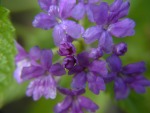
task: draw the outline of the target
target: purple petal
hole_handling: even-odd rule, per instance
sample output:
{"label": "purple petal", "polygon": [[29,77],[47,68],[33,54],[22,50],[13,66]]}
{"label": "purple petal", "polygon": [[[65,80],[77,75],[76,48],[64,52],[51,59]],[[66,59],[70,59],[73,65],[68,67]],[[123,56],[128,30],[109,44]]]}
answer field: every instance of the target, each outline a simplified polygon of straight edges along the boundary
{"label": "purple petal", "polygon": [[54,109],[54,112],[57,113],[62,113],[68,109],[68,111],[70,106],[71,106],[73,100],[71,96],[66,96],[66,97],[62,102],[57,104]]}
{"label": "purple petal", "polygon": [[56,89],[60,90],[58,91],[65,95],[75,96],[80,95],[84,93],[85,93],[85,89],[70,89],[59,87]]}
{"label": "purple petal", "polygon": [[41,54],[41,59],[40,60],[41,64],[43,67],[44,68],[48,70],[49,70],[52,64],[52,60],[53,54],[51,50],[43,50]]}
{"label": "purple petal", "polygon": [[71,12],[76,3],[76,0],[60,0],[59,2],[60,14],[63,19],[65,19],[69,17],[70,15],[71,17]]}
{"label": "purple petal", "polygon": [[76,65],[70,69],[69,70],[68,74],[71,75],[71,74],[75,74],[79,73],[83,71],[83,67],[78,65]]}
{"label": "purple petal", "polygon": [[120,72],[122,68],[122,64],[121,60],[118,56],[114,55],[111,55],[111,56],[107,58],[108,65],[111,70],[111,71],[116,72]]}
{"label": "purple petal", "polygon": [[93,12],[94,19],[96,23],[96,24],[101,25],[102,25],[106,24],[108,17],[108,11],[109,7],[107,3],[103,2],[97,7],[96,6],[92,8]]}
{"label": "purple petal", "polygon": [[80,88],[78,89],[85,88],[86,82],[86,73],[84,72],[80,72],[82,73],[78,73],[78,74],[74,76],[71,86],[72,85],[73,88],[78,88],[76,89]]}
{"label": "purple petal", "polygon": [[84,67],[88,67],[89,63],[90,63],[89,58],[89,54],[87,52],[83,52],[77,55],[77,62],[80,66]]}
{"label": "purple petal", "polygon": [[36,15],[34,20],[32,24],[33,24],[34,27],[41,28],[47,30],[53,27],[58,23],[55,22],[57,22],[55,18],[52,16],[47,15],[49,14],[42,13],[38,13],[40,14]]}
{"label": "purple petal", "polygon": [[140,94],[147,92],[146,91],[145,87],[139,84],[135,83],[134,83],[130,85],[132,89],[133,88],[135,91],[136,92]]}
{"label": "purple petal", "polygon": [[23,79],[21,77],[23,68],[25,67],[29,67],[31,64],[31,63],[28,59],[24,59],[22,60],[17,62],[16,64],[16,68],[14,72],[14,77],[18,83],[22,83],[23,81]]}
{"label": "purple petal", "polygon": [[138,63],[129,64],[123,67],[123,71],[122,69],[123,74],[140,74],[144,72],[145,72],[146,68],[145,66],[145,62],[136,62]]}
{"label": "purple petal", "polygon": [[78,99],[80,106],[87,110],[91,112],[97,112],[95,111],[99,109],[98,105],[96,105],[93,101],[86,97],[80,96]]}
{"label": "purple petal", "polygon": [[112,52],[113,48],[113,40],[110,34],[106,31],[104,31],[104,33],[103,31],[99,40],[99,47],[104,51],[109,54],[110,53]]}
{"label": "purple petal", "polygon": [[43,76],[43,75],[45,71],[44,69],[43,71],[43,68],[39,66],[32,66],[28,67],[25,67],[23,68],[21,78],[24,80],[28,80],[33,78],[37,78],[38,77]]}
{"label": "purple petal", "polygon": [[30,58],[35,60],[39,60],[41,56],[41,51],[39,47],[38,46],[34,46],[36,47],[31,48],[29,54]]}
{"label": "purple petal", "polygon": [[92,11],[93,7],[97,6],[92,4],[87,4],[85,8],[88,18],[91,22],[95,22],[94,19],[93,12]]}
{"label": "purple petal", "polygon": [[49,75],[47,76],[43,76],[36,79],[31,82],[30,83],[26,92],[26,95],[29,96],[33,96],[33,98],[35,101],[42,97],[43,96],[47,99],[52,98],[50,99],[54,99],[56,96],[56,84],[53,78]]}
{"label": "purple petal", "polygon": [[99,74],[104,77],[107,76],[108,72],[107,67],[107,63],[106,62],[101,60],[101,61],[96,60],[92,62],[89,66],[89,70],[92,72]]}
{"label": "purple petal", "polygon": [[69,70],[74,67],[75,63],[76,63],[76,59],[72,56],[66,56],[68,57],[64,58],[63,63],[62,65],[64,65],[62,66]]}
{"label": "purple petal", "polygon": [[115,0],[110,6],[110,11],[114,12],[118,10],[118,8],[122,5],[123,1],[124,0]]}
{"label": "purple petal", "polygon": [[94,4],[95,3],[100,2],[100,0],[88,0],[88,3]]}
{"label": "purple petal", "polygon": [[18,52],[15,58],[16,63],[17,62],[25,58],[26,56],[27,58],[27,54],[23,47],[17,42],[15,42],[15,46],[16,46]]}
{"label": "purple petal", "polygon": [[65,32],[61,26],[62,25],[56,25],[54,28],[53,32],[53,36],[54,40],[56,46],[59,46],[62,41],[66,39],[66,35]]}
{"label": "purple petal", "polygon": [[118,56],[120,56],[124,55],[127,51],[127,44],[123,42],[122,42],[118,44],[116,44],[113,48],[113,53]]}
{"label": "purple petal", "polygon": [[82,37],[83,37],[86,43],[88,43],[88,44],[93,42],[100,38],[102,30],[102,28],[98,26],[93,26],[95,27],[91,27],[86,30]]}
{"label": "purple petal", "polygon": [[87,76],[88,86],[89,88],[93,93],[98,95],[100,91],[101,90],[105,90],[105,85],[104,80],[99,76],[93,74],[95,73],[88,73]]}
{"label": "purple petal", "polygon": [[83,27],[75,22],[74,21],[66,20],[64,21],[63,21],[61,25],[64,30],[65,31],[67,35],[72,36],[70,37],[77,39],[75,38],[80,38],[80,37],[84,31]]}
{"label": "purple petal", "polygon": [[129,89],[125,83],[121,78],[117,78],[115,81],[115,87],[114,85],[115,95],[116,99],[121,99],[126,98],[129,94]]}
{"label": "purple petal", "polygon": [[77,101],[74,101],[72,104],[72,108],[70,113],[84,113],[82,110],[82,109]]}
{"label": "purple petal", "polygon": [[132,20],[127,18],[125,19],[120,21],[116,23],[110,25],[108,29],[109,32],[113,35],[117,37],[123,38],[121,37],[123,37],[135,35],[134,34],[135,30],[134,32],[135,22]]}
{"label": "purple petal", "polygon": [[39,6],[40,4],[41,9],[47,12],[48,12],[49,8],[51,5],[55,5],[57,3],[56,0],[38,0]]}
{"label": "purple petal", "polygon": [[85,12],[85,8],[83,3],[79,3],[73,8],[72,13],[72,17],[76,19],[77,20],[81,20],[84,16]]}
{"label": "purple petal", "polygon": [[65,74],[66,73],[65,70],[61,64],[57,63],[53,65],[52,65],[50,69],[51,70],[49,70],[52,75],[60,76]]}

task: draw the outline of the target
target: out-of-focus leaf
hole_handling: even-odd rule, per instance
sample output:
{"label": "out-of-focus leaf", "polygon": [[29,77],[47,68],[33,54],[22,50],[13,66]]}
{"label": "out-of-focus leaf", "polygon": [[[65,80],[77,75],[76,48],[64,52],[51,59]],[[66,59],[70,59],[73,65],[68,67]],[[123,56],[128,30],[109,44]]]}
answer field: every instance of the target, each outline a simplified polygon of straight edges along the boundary
{"label": "out-of-focus leaf", "polygon": [[20,94],[19,87],[20,86],[16,86],[16,82],[15,84],[13,77],[14,65],[14,57],[16,53],[16,51],[14,43],[14,33],[15,29],[14,28],[9,20],[9,10],[5,9],[5,8],[0,6],[0,107],[5,103],[13,99],[19,92]]}

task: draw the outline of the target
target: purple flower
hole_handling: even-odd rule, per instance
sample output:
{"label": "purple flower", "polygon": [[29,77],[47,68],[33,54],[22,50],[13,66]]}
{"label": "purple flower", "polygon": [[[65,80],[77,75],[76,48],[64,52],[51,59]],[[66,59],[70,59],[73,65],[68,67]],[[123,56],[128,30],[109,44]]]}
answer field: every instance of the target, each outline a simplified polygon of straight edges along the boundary
{"label": "purple flower", "polygon": [[144,93],[146,89],[145,88],[145,87],[150,86],[150,81],[145,78],[142,74],[144,73],[146,69],[145,68],[145,63],[143,62],[139,62],[127,65],[122,67],[122,63],[118,56],[115,55],[111,55],[107,60],[109,67],[111,71],[110,72],[106,78],[106,80],[113,81],[114,81],[114,85],[115,95],[117,99],[127,98],[126,97],[128,96],[130,89],[131,88],[138,93]]}
{"label": "purple flower", "polygon": [[28,87],[27,92],[26,91],[27,96],[33,96],[34,101],[35,100],[39,100],[38,99],[43,96],[47,99],[49,98],[54,99],[56,96],[56,82],[54,76],[60,76],[66,73],[63,67],[58,63],[52,65],[52,59],[53,55],[51,50],[42,50],[40,56],[38,60],[38,62],[33,63],[28,67],[24,67],[22,71],[21,77],[25,82],[25,80],[29,80],[33,79],[30,83]]}
{"label": "purple flower", "polygon": [[72,13],[72,17],[76,19],[76,20],[80,20],[85,16],[83,15],[87,14],[88,18],[91,22],[94,22],[93,14],[91,9],[91,5],[94,6],[101,0],[78,0],[78,4],[73,8]]}
{"label": "purple flower", "polygon": [[113,43],[112,36],[114,36],[120,38],[128,36],[130,36],[134,35],[134,29],[135,25],[134,21],[128,18],[127,18],[120,20],[120,19],[128,14],[129,6],[129,1],[123,2],[123,0],[116,0],[113,4],[109,6],[107,3],[103,2],[98,6],[94,6],[92,9],[94,17],[94,20],[97,25],[92,27],[88,28],[83,35],[84,40],[85,38],[86,43],[91,43],[97,40],[99,41],[99,47],[100,47],[107,53],[111,53],[112,51]]}
{"label": "purple flower", "polygon": [[16,41],[15,45],[16,43],[16,47],[18,51],[18,52],[15,58],[16,68],[14,72],[14,77],[18,83],[22,83],[23,81],[23,79],[21,77],[22,71],[24,67],[28,67],[31,66],[31,63],[34,63],[34,60],[37,60],[40,55],[40,51],[41,52],[39,48],[36,46],[32,48],[31,49],[29,53],[26,52],[23,47],[21,47]]}
{"label": "purple flower", "polygon": [[120,56],[124,55],[127,51],[127,44],[123,42],[120,43],[114,46],[113,51],[114,54],[118,56]]}
{"label": "purple flower", "polygon": [[[54,41],[57,46],[59,46],[62,41],[66,41],[68,36],[68,35],[74,39],[80,38],[80,36],[83,32],[84,30],[82,26],[73,21],[69,20],[66,19],[71,16],[71,11],[75,5],[76,4],[76,0],[60,0],[58,4],[59,5],[53,5],[53,4],[49,6],[50,2],[49,4],[44,4],[48,6],[44,6],[46,7],[49,7],[47,11],[47,8],[45,8],[46,12],[46,13],[43,12],[37,15],[34,20],[33,22],[33,26],[39,28],[41,28],[47,30],[53,28],[54,28],[53,33]],[[40,4],[45,3],[45,0],[44,0],[40,2]],[[41,4],[40,6],[42,6]]]}
{"label": "purple flower", "polygon": [[105,84],[103,78],[103,77],[107,75],[107,73],[106,62],[102,60],[95,60],[91,62],[90,63],[89,54],[85,52],[82,53],[78,54],[77,57],[77,62],[75,66],[71,69],[69,70],[69,74],[75,74],[72,82],[72,87],[75,88],[79,89],[81,88],[85,88],[86,82],[88,82],[88,86],[91,91],[96,94],[99,94],[100,89],[101,90],[105,90]]}
{"label": "purple flower", "polygon": [[63,88],[59,88],[59,91],[64,94],[67,95],[65,99],[60,103],[59,103],[55,106],[54,111],[56,113],[83,113],[83,110],[85,110],[89,112],[95,112],[99,107],[93,102],[88,98],[83,96],[79,96],[85,92],[85,90],[84,89],[76,90],[70,90]]}
{"label": "purple flower", "polygon": [[75,48],[73,44],[69,42],[61,42],[59,47],[59,51],[58,52],[60,56],[63,56],[72,55],[76,52]]}

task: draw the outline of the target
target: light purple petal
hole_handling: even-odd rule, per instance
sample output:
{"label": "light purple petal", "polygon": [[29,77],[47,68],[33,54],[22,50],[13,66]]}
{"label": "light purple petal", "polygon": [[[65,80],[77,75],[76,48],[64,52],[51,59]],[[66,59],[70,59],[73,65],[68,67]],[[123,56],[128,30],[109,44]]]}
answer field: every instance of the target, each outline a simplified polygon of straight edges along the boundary
{"label": "light purple petal", "polygon": [[85,42],[89,44],[95,41],[100,38],[102,30],[102,28],[98,26],[93,26],[95,27],[91,27],[86,30],[82,37],[84,38]]}
{"label": "light purple petal", "polygon": [[111,70],[111,71],[116,72],[120,72],[122,68],[122,64],[121,60],[118,56],[114,55],[111,55],[111,56],[107,58],[108,65]]}
{"label": "light purple petal", "polygon": [[64,29],[60,26],[62,25],[56,25],[54,28],[53,32],[53,36],[54,40],[56,46],[59,46],[62,41],[66,39],[67,36],[66,35]]}
{"label": "light purple petal", "polygon": [[30,58],[33,60],[34,59],[35,60],[39,60],[41,56],[41,51],[39,47],[38,46],[34,46],[36,47],[31,48],[29,54]]}
{"label": "light purple petal", "polygon": [[65,70],[61,64],[57,63],[53,65],[52,65],[50,69],[51,70],[49,70],[52,75],[60,76],[65,74],[66,73]]}
{"label": "light purple petal", "polygon": [[28,80],[33,78],[37,78],[38,77],[43,76],[43,75],[45,71],[44,69],[43,71],[43,68],[39,66],[32,66],[32,65],[29,67],[25,67],[23,68],[21,78],[24,80]]}
{"label": "light purple petal", "polygon": [[78,99],[78,101],[81,107],[82,107],[88,111],[93,112],[97,112],[95,111],[99,109],[98,105],[96,105],[93,101],[86,97],[80,96]]}
{"label": "light purple petal", "polygon": [[60,14],[63,19],[65,19],[69,17],[70,15],[71,17],[71,12],[76,3],[76,0],[60,0],[59,2]]}
{"label": "light purple petal", "polygon": [[17,62],[25,58],[26,56],[27,58],[27,54],[23,47],[17,42],[15,42],[15,46],[16,46],[18,52],[15,58],[16,63]]}
{"label": "light purple petal", "polygon": [[116,99],[122,99],[126,98],[129,94],[129,89],[125,83],[121,78],[117,78],[115,81],[115,87],[114,85],[115,95]]}
{"label": "light purple petal", "polygon": [[110,6],[110,11],[114,12],[118,10],[122,4],[123,2],[123,0],[115,0]]}
{"label": "light purple petal", "polygon": [[93,93],[98,95],[100,92],[100,90],[105,90],[105,85],[104,80],[99,76],[93,74],[95,73],[88,73],[87,76],[88,86],[89,88]]}
{"label": "light purple petal", "polygon": [[112,52],[113,48],[113,40],[110,34],[106,31],[104,31],[104,33],[103,31],[99,40],[99,46],[104,52],[108,53],[108,54]]}
{"label": "light purple petal", "polygon": [[106,24],[108,17],[108,11],[109,7],[107,3],[103,2],[101,2],[101,3],[97,8],[96,6],[92,8],[94,19],[96,23],[96,24],[101,25],[102,25]]}
{"label": "light purple petal", "polygon": [[39,6],[40,4],[41,9],[48,12],[49,8],[51,5],[55,5],[57,2],[56,1],[58,0],[38,0]]}
{"label": "light purple petal", "polygon": [[57,24],[57,22],[55,18],[55,17],[47,15],[49,14],[42,13],[38,13],[40,14],[36,15],[34,20],[33,23],[32,23],[34,27],[41,28],[47,30],[53,27]]}
{"label": "light purple petal", "polygon": [[75,38],[80,38],[80,37],[84,31],[83,27],[75,22],[74,21],[66,20],[64,21],[63,21],[61,25],[64,30],[65,31],[67,35],[72,36],[70,37],[77,39]]}
{"label": "light purple petal", "polygon": [[30,83],[26,92],[26,95],[29,96],[33,96],[33,98],[35,101],[42,97],[43,96],[47,99],[52,98],[50,99],[54,99],[56,96],[56,84],[54,80],[51,75],[47,75],[49,76],[43,76],[36,79],[30,82]]}
{"label": "light purple petal", "polygon": [[96,6],[96,5],[91,4],[87,4],[86,7],[85,7],[88,18],[91,22],[95,22],[94,19],[92,8]]}
{"label": "light purple petal", "polygon": [[80,66],[84,67],[88,67],[89,63],[90,63],[89,58],[89,54],[87,52],[83,52],[77,55],[77,62]]}
{"label": "light purple petal", "polygon": [[43,50],[41,54],[41,59],[40,60],[41,64],[45,69],[49,70],[52,64],[52,60],[53,54],[51,50]]}
{"label": "light purple petal", "polygon": [[28,59],[24,59],[16,63],[16,68],[14,72],[14,77],[18,83],[22,83],[23,81],[23,79],[21,77],[23,68],[25,67],[29,67],[31,64],[31,63]]}
{"label": "light purple petal", "polygon": [[100,2],[100,0],[88,0],[88,3],[94,4],[95,3]]}
{"label": "light purple petal", "polygon": [[129,64],[123,67],[123,71],[122,69],[123,74],[140,74],[144,72],[145,72],[146,68],[145,66],[145,62],[136,62],[138,63]]}
{"label": "light purple petal", "polygon": [[78,74],[74,76],[71,86],[74,88],[80,88],[78,89],[82,88],[85,88],[86,82],[86,73],[84,72],[80,72],[82,73],[78,73]]}
{"label": "light purple petal", "polygon": [[92,72],[99,74],[104,77],[106,77],[108,73],[107,67],[107,63],[106,62],[101,60],[101,61],[96,60],[92,62],[89,66],[89,70]]}
{"label": "light purple petal", "polygon": [[109,32],[113,35],[117,37],[123,38],[122,37],[130,36],[134,35],[135,31],[134,32],[135,22],[132,20],[127,18],[125,19],[124,19],[116,23],[110,25],[108,29]]}
{"label": "light purple petal", "polygon": [[85,12],[85,8],[83,3],[79,3],[73,8],[72,13],[72,17],[76,19],[77,20],[81,20],[84,16]]}
{"label": "light purple petal", "polygon": [[147,92],[146,91],[145,87],[139,84],[134,83],[130,85],[132,89],[133,88],[135,91],[136,92],[140,94]]}
{"label": "light purple petal", "polygon": [[54,108],[54,112],[57,113],[62,113],[66,110],[69,109],[70,105],[71,106],[73,100],[71,96],[66,96],[64,100],[56,105]]}

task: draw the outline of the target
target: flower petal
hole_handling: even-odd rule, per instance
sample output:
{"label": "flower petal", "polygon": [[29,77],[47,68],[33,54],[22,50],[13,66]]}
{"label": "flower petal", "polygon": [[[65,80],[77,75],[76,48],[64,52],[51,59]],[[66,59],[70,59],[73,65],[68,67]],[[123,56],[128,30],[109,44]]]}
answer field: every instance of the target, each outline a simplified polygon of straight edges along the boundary
{"label": "flower petal", "polygon": [[47,30],[55,26],[57,23],[56,19],[52,16],[47,15],[49,14],[42,13],[38,13],[40,14],[36,15],[34,20],[33,23],[32,23],[34,27],[41,28]]}
{"label": "flower petal", "polygon": [[99,46],[104,52],[108,53],[108,54],[112,52],[113,48],[113,40],[111,36],[107,31],[103,31],[99,40]]}
{"label": "flower petal", "polygon": [[86,82],[86,73],[84,72],[80,72],[82,73],[78,73],[78,74],[74,76],[71,86],[74,88],[81,89],[81,88],[85,88]]}
{"label": "flower petal", "polygon": [[105,90],[105,85],[104,81],[101,77],[96,75],[93,73],[88,73],[87,76],[88,86],[89,88],[93,93],[98,95],[100,92],[100,90]]}
{"label": "flower petal", "polygon": [[35,66],[31,65],[30,67],[25,67],[23,68],[21,78],[24,80],[30,80],[30,79],[39,77],[43,75],[45,71],[44,69],[43,71],[43,68],[39,66]]}
{"label": "flower petal", "polygon": [[100,38],[102,30],[102,28],[98,26],[93,26],[95,27],[91,27],[87,29],[84,33],[82,37],[83,37],[86,43],[89,44],[95,41]]}
{"label": "flower petal", "polygon": [[65,32],[61,26],[62,25],[56,25],[54,28],[53,32],[53,36],[54,40],[56,46],[59,46],[62,41],[66,39],[67,36],[66,36]]}
{"label": "flower petal", "polygon": [[72,13],[72,17],[76,19],[77,20],[81,20],[84,16],[85,12],[85,8],[83,3],[79,3],[73,8]]}
{"label": "flower petal", "polygon": [[69,17],[70,15],[71,17],[71,12],[76,3],[76,0],[60,0],[59,2],[60,14],[63,19],[65,19]]}
{"label": "flower petal", "polygon": [[92,72],[99,74],[104,77],[106,77],[108,73],[107,67],[107,63],[106,62],[101,60],[101,61],[96,60],[92,62],[89,66],[89,70]]}
{"label": "flower petal", "polygon": [[47,70],[49,70],[52,64],[52,60],[53,54],[51,50],[43,50],[41,54],[41,58],[40,61],[42,66]]}
{"label": "flower petal", "polygon": [[31,48],[29,54],[30,58],[33,60],[39,60],[41,56],[41,51],[39,47],[38,46],[34,46],[36,47]]}
{"label": "flower petal", "polygon": [[80,38],[80,37],[84,31],[83,27],[75,22],[74,21],[66,20],[64,21],[63,21],[61,25],[62,25],[62,27],[66,33],[67,34],[73,38],[76,38],[74,39],[79,38]]}
{"label": "flower petal", "polygon": [[123,67],[122,73],[125,74],[140,74],[144,72],[145,72],[146,68],[145,66],[145,62],[136,62],[138,63],[129,64]]}
{"label": "flower petal", "polygon": [[126,98],[129,94],[129,89],[125,83],[121,78],[116,78],[115,83],[114,89],[115,91],[115,95],[116,99],[121,99]]}
{"label": "flower petal", "polygon": [[54,99],[56,96],[56,84],[54,80],[51,75],[47,75],[49,76],[43,76],[36,79],[31,82],[30,83],[27,90],[26,95],[29,96],[33,96],[33,98],[35,101],[42,97],[43,96],[47,99],[52,98],[50,99]]}
{"label": "flower petal", "polygon": [[57,4],[56,0],[38,0],[39,6],[40,4],[41,9],[47,12],[48,12],[50,6],[53,5]]}
{"label": "flower petal", "polygon": [[54,108],[54,112],[57,113],[64,113],[65,110],[66,112],[67,108],[68,110],[71,105],[73,100],[71,96],[66,96],[64,100],[56,105]]}
{"label": "flower petal", "polygon": [[90,63],[89,58],[89,54],[87,52],[83,52],[77,55],[77,62],[79,65],[83,67],[87,67]]}
{"label": "flower petal", "polygon": [[92,8],[94,19],[96,23],[96,24],[101,25],[102,25],[106,24],[108,17],[108,11],[109,7],[107,3],[103,2],[101,2],[101,3],[98,7],[96,6]]}
{"label": "flower petal", "polygon": [[88,111],[93,112],[97,112],[95,111],[99,109],[98,105],[96,105],[93,101],[88,98],[83,96],[79,96],[78,100],[81,107],[82,107]]}
{"label": "flower petal", "polygon": [[50,69],[51,70],[49,70],[52,75],[60,76],[65,74],[66,73],[65,70],[61,64],[57,63],[55,64],[53,64]]}
{"label": "flower petal", "polygon": [[122,37],[130,36],[134,35],[135,31],[134,32],[135,22],[132,20],[127,18],[123,20],[122,20],[110,25],[108,29],[109,32],[113,35],[117,37],[123,38]]}
{"label": "flower petal", "polygon": [[16,46],[18,52],[15,58],[16,63],[17,62],[25,58],[26,56],[27,58],[27,54],[23,47],[17,42],[15,42],[15,46]]}
{"label": "flower petal", "polygon": [[108,65],[112,72],[120,72],[122,68],[122,64],[121,60],[118,56],[114,55],[111,55],[111,56],[107,58],[107,61]]}

